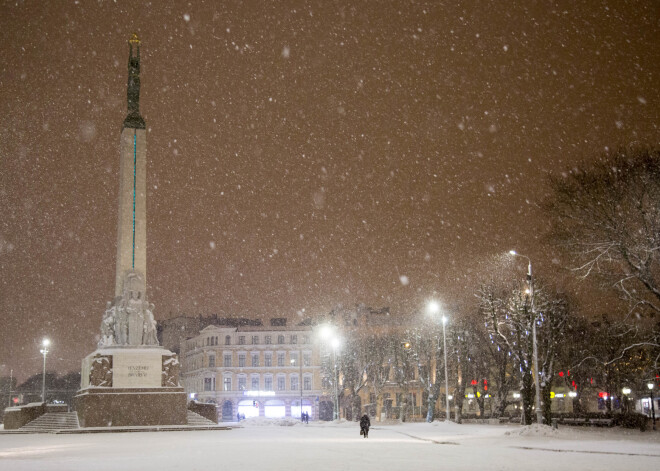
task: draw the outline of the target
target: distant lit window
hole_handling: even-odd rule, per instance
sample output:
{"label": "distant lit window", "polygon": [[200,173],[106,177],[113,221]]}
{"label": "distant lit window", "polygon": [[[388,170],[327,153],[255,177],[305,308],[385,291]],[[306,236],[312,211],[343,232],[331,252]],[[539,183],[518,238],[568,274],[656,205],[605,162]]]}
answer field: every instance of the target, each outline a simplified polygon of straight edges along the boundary
{"label": "distant lit window", "polygon": [[225,377],[224,379],[223,386],[223,390],[226,391],[231,391],[231,378],[229,377]]}

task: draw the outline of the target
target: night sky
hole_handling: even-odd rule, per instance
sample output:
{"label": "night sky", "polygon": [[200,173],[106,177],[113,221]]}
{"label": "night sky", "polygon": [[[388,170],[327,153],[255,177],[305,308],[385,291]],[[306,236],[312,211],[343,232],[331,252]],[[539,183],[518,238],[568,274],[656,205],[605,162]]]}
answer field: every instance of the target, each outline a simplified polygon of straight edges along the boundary
{"label": "night sky", "polygon": [[[434,295],[450,306],[470,306],[480,275],[512,248],[531,256],[538,276],[561,278],[561,256],[541,240],[547,228],[539,209],[548,172],[558,172],[611,148],[632,143],[656,145],[660,142],[660,4],[656,1],[496,1],[140,2],[44,1],[0,2],[0,375],[8,375],[11,367],[21,380],[41,369],[40,341],[46,335],[54,342],[47,368],[63,372],[79,369],[81,358],[95,350],[103,309],[114,293],[120,131],[126,112],[128,40],[134,31],[141,38],[141,112],[147,123],[148,175],[148,295],[158,320],[181,314],[302,318],[326,313],[338,305],[390,306],[393,315],[410,315]],[[525,270],[520,258],[511,270]]]}

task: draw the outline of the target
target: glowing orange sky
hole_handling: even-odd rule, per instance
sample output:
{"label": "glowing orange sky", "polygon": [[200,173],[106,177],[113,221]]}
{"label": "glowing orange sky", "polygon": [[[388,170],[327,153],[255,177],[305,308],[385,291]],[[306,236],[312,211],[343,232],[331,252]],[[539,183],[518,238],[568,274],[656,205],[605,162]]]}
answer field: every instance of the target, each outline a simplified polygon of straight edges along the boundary
{"label": "glowing orange sky", "polygon": [[568,2],[364,2],[195,2],[83,4],[35,2],[2,3],[0,18],[2,60],[0,80],[0,363],[24,376],[40,371],[39,341],[44,335],[53,338],[52,370],[73,371],[94,348],[103,309],[113,295],[117,210],[119,135],[126,112],[127,39],[136,31],[142,40],[142,88],[140,108],[148,127],[148,293],[158,319],[181,313],[280,317],[326,313],[337,304],[390,306],[396,316],[416,311],[432,294],[460,307],[493,259],[513,247],[534,258],[538,275],[554,276],[556,253],[538,240],[546,228],[535,206],[543,196],[544,176],[611,147],[635,142],[654,145],[659,143],[659,12],[656,1],[590,2],[588,7]]}

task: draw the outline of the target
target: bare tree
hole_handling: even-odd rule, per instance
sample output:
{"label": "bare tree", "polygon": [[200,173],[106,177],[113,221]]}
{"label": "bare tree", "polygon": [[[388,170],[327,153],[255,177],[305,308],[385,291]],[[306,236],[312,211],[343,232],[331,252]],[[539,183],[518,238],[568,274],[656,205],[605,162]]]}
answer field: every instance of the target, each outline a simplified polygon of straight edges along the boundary
{"label": "bare tree", "polygon": [[552,227],[551,240],[567,252],[575,262],[572,268],[580,277],[597,277],[608,286],[614,286],[637,307],[644,307],[660,314],[660,149],[644,149],[623,148],[603,155],[598,160],[550,178],[551,197],[546,200],[543,207],[551,219]]}
{"label": "bare tree", "polygon": [[658,321],[644,321],[645,313],[657,318],[660,313],[660,148],[622,148],[603,155],[597,160],[550,179],[551,195],[543,205],[552,223],[551,240],[568,253],[575,262],[571,267],[578,276],[598,279],[605,288],[614,288],[630,303],[631,309],[618,323],[617,331],[630,333],[636,331],[629,344],[619,344],[620,350],[607,356],[613,358],[624,357],[631,351],[643,349],[648,357],[649,368],[656,371],[660,368],[660,332]]}

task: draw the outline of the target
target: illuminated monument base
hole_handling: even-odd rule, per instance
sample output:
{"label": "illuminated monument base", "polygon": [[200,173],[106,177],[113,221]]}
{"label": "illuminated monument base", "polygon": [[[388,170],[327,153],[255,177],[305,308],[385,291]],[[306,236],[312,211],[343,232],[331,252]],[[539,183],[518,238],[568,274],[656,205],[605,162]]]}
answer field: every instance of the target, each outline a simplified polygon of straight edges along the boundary
{"label": "illuminated monument base", "polygon": [[83,360],[81,389],[74,399],[81,427],[112,427],[168,425],[187,425],[186,408],[187,399],[183,388],[178,385],[179,364],[175,354],[159,346],[150,347],[144,346],[133,348],[123,346],[98,349]]}

